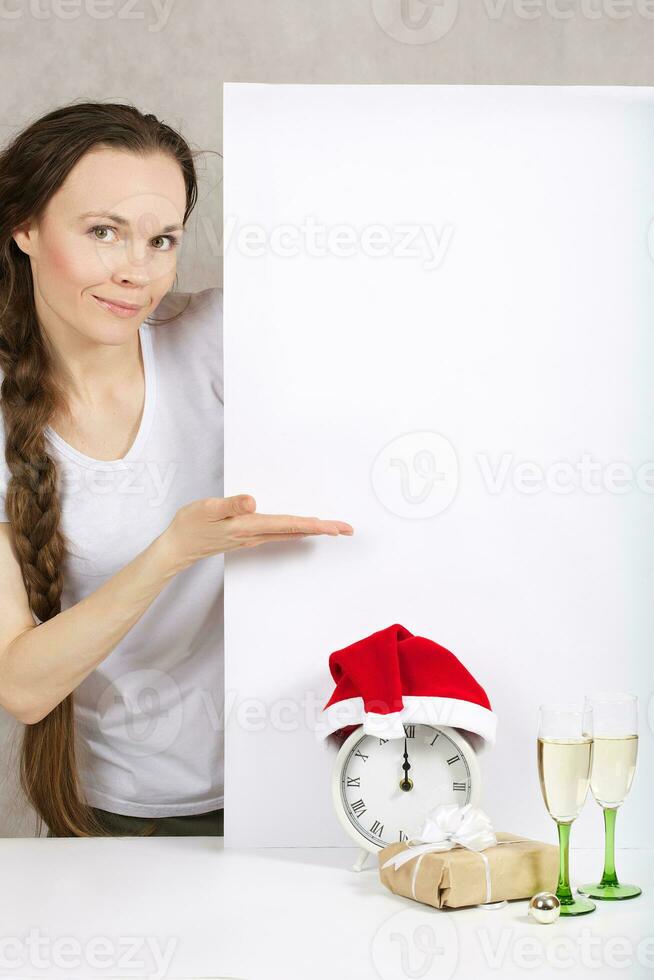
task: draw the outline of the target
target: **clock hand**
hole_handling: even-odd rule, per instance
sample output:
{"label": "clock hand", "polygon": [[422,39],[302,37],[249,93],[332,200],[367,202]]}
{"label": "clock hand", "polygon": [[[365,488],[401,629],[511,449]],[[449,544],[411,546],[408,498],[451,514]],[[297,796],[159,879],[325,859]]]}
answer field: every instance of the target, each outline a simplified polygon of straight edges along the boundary
{"label": "clock hand", "polygon": [[402,766],[404,773],[404,777],[399,784],[400,788],[404,791],[410,791],[413,786],[413,781],[409,778],[408,773],[411,767],[408,760],[407,745],[407,740],[405,735],[404,744],[404,762]]}

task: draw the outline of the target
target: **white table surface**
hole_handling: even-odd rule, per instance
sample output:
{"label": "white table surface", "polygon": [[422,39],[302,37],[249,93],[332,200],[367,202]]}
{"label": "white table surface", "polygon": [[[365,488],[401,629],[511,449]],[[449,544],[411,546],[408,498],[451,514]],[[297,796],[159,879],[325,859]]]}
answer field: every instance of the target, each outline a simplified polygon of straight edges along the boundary
{"label": "white table surface", "polygon": [[[620,879],[641,885],[644,895],[624,902],[598,902],[595,913],[542,926],[527,918],[527,901],[512,902],[499,909],[436,910],[388,892],[379,880],[376,855],[359,874],[351,870],[356,848],[224,848],[223,837],[159,837],[147,839],[0,839],[0,976],[64,978],[71,980],[101,977],[202,978],[246,978],[250,980],[387,980],[555,977],[627,977],[631,980],[654,976],[654,851],[617,850],[616,863]],[[602,851],[571,849],[572,885],[600,876]]]}

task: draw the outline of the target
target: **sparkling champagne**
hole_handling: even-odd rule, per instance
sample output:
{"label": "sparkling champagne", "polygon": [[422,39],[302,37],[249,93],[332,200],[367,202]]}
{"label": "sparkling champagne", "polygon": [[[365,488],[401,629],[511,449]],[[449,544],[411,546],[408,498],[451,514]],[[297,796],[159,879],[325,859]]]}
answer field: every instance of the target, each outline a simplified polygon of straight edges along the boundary
{"label": "sparkling champagne", "polygon": [[568,823],[577,818],[585,801],[589,787],[593,746],[593,739],[589,737],[575,738],[542,738],[538,737],[538,767],[541,790],[547,808],[551,816],[559,822]]}
{"label": "sparkling champagne", "polygon": [[615,737],[595,736],[594,741],[593,756],[591,770],[591,789],[594,797],[599,804],[605,807],[615,807],[623,802],[631,786],[635,772],[638,746],[638,735]]}

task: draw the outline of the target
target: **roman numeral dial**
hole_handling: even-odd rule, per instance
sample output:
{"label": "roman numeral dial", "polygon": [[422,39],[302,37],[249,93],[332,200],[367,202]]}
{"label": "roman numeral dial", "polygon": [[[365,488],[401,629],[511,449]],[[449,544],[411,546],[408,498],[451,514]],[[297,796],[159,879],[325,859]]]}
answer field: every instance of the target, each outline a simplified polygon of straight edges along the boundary
{"label": "roman numeral dial", "polygon": [[404,725],[404,738],[383,738],[365,735],[360,728],[347,739],[340,754],[334,784],[334,799],[339,817],[352,836],[372,851],[394,842],[409,840],[420,832],[428,812],[440,803],[463,805],[476,799],[479,787],[479,774],[475,754],[468,742],[453,729],[414,723]]}

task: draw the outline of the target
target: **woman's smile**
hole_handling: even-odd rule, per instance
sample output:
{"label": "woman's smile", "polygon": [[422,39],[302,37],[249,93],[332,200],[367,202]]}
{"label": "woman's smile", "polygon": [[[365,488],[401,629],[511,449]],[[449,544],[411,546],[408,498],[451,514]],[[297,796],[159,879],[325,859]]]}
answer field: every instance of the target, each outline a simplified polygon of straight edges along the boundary
{"label": "woman's smile", "polygon": [[138,312],[144,308],[142,306],[122,303],[105,299],[92,294],[98,305],[120,317],[125,318],[133,317]]}

